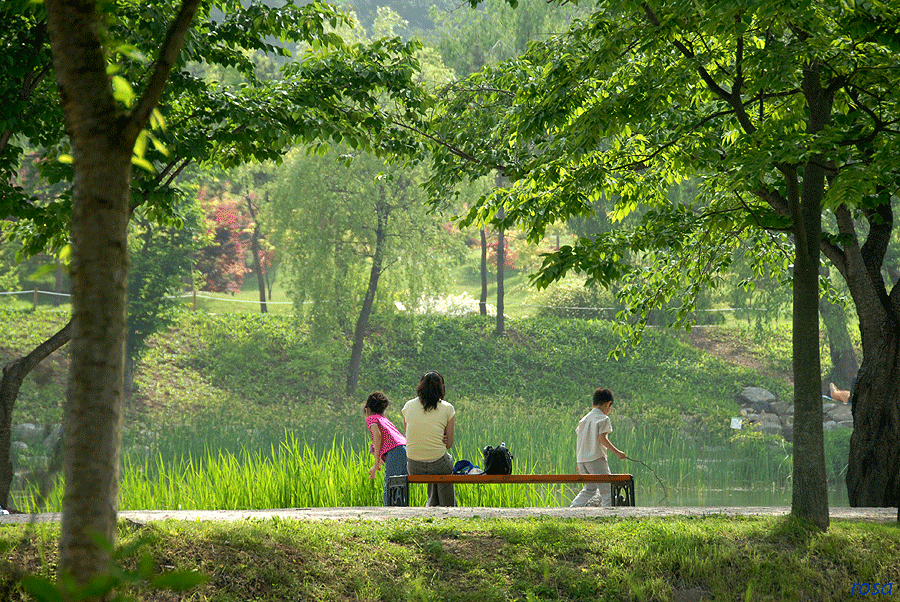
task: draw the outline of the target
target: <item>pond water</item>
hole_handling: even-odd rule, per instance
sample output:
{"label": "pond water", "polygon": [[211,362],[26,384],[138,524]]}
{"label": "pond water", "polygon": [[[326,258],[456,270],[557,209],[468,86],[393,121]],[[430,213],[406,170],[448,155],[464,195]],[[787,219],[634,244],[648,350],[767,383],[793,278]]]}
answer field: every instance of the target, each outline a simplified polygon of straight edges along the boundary
{"label": "pond water", "polygon": [[[675,506],[698,507],[715,507],[719,506],[736,507],[790,506],[792,493],[789,489],[762,489],[758,490],[740,489],[704,489],[696,491],[681,490],[664,492],[661,487],[655,488],[638,488],[635,494],[637,506]],[[842,487],[830,489],[828,494],[830,507],[848,507],[849,503],[846,489]]]}

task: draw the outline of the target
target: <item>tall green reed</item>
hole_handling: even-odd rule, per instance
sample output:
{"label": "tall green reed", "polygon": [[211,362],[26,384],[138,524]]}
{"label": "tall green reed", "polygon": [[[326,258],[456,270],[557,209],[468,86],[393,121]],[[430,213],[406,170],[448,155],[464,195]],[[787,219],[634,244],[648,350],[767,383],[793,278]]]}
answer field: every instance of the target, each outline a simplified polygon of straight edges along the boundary
{"label": "tall green reed", "polygon": [[[372,481],[368,477],[370,440],[358,407],[342,412],[297,412],[287,420],[236,426],[223,425],[225,417],[216,413],[158,434],[150,444],[151,454],[132,451],[123,456],[120,509],[251,509],[258,508],[367,506],[380,505],[384,474]],[[661,425],[657,420],[642,421],[614,414],[611,440],[630,457],[646,464],[609,457],[612,471],[635,475],[638,505],[704,505],[715,496],[740,492],[768,495],[762,499],[784,500],[791,486],[791,446],[774,437],[746,431],[701,436],[688,434],[676,424]],[[482,448],[504,442],[514,454],[515,473],[576,473],[574,428],[585,408],[567,409],[545,404],[505,403],[495,400],[459,400],[457,406],[456,442],[451,452],[455,460],[466,459],[483,466]],[[459,485],[456,492],[460,505],[498,507],[555,506],[568,504],[580,486],[548,485]],[[411,505],[425,504],[425,486],[411,487]],[[831,460],[828,477],[838,483],[842,475],[832,473],[843,464]],[[392,407],[388,417],[402,428],[400,412]],[[48,508],[59,509],[59,492],[50,495]],[[839,445],[828,453],[844,453]],[[731,505],[755,505],[761,502],[738,503]]]}

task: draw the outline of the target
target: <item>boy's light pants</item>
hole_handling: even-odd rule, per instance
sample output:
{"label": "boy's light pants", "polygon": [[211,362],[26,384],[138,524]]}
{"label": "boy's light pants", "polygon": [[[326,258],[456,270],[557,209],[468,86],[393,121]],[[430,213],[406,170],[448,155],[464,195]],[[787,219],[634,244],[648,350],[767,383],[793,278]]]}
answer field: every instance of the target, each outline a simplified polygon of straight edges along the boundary
{"label": "boy's light pants", "polygon": [[[611,506],[611,499],[610,484],[593,482],[594,483],[586,483],[583,488],[571,502],[570,507],[578,507],[587,505],[590,501],[599,491],[601,498],[601,506]],[[579,474],[611,474],[607,459],[605,458],[599,458],[599,459],[587,462],[577,462],[577,469]]]}

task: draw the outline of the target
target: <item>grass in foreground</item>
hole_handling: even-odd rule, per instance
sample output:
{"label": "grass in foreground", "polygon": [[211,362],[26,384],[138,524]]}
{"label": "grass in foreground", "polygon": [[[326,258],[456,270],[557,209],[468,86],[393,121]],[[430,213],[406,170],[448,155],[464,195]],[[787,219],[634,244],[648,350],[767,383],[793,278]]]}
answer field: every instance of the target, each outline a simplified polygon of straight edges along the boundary
{"label": "grass in foreground", "polygon": [[[706,517],[669,519],[491,519],[402,520],[381,522],[307,522],[279,519],[235,523],[169,522],[120,527],[120,549],[141,541],[137,555],[146,555],[158,572],[198,570],[209,578],[200,588],[179,594],[142,589],[131,592],[140,600],[151,602],[176,599],[229,601],[332,600],[476,600],[480,602],[524,600],[659,601],[684,600],[748,601],[757,600],[835,601],[852,599],[853,584],[900,583],[900,529],[892,525],[836,521],[825,534],[811,529],[792,519]],[[43,525],[0,527],[0,547],[5,548],[6,565],[0,573],[0,593],[4,600],[25,600],[17,581],[23,570],[52,577],[56,561],[58,527]],[[126,567],[138,564],[134,555],[123,560]]]}

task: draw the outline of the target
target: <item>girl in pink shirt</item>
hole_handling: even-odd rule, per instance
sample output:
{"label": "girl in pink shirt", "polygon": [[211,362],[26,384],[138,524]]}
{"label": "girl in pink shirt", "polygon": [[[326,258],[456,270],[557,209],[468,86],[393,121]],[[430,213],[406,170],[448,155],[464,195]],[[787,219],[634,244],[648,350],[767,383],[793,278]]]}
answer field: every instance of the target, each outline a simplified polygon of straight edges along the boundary
{"label": "girl in pink shirt", "polygon": [[385,468],[385,483],[383,497],[383,505],[388,506],[388,476],[407,475],[406,437],[382,414],[390,402],[381,391],[376,391],[369,396],[364,406],[367,427],[370,433],[372,443],[370,450],[376,459],[374,464],[369,471],[370,479],[374,479],[383,464]]}

